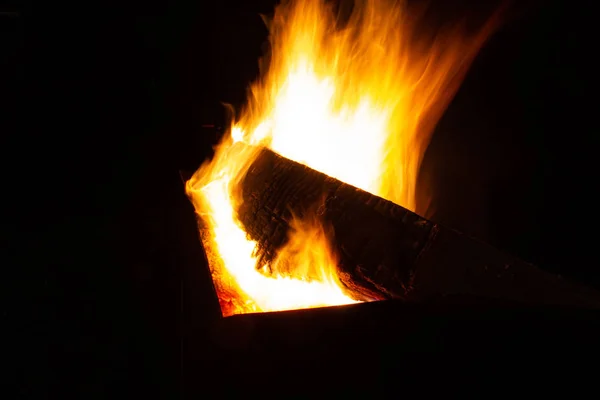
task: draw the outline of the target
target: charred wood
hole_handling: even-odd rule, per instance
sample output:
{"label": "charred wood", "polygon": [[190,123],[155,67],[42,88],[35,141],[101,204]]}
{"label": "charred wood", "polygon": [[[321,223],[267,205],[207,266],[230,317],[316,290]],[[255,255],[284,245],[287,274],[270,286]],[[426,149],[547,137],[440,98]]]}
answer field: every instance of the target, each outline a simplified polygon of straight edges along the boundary
{"label": "charred wood", "polygon": [[258,254],[262,263],[271,261],[286,242],[294,216],[302,218],[316,209],[321,220],[332,229],[331,241],[339,258],[339,277],[350,293],[358,299],[401,299],[419,301],[433,296],[448,295],[470,295],[535,304],[600,307],[600,294],[581,285],[568,281],[504,253],[487,244],[425,219],[402,207],[281,156],[263,148],[241,181],[242,202],[238,210],[238,217],[251,238],[258,242]]}

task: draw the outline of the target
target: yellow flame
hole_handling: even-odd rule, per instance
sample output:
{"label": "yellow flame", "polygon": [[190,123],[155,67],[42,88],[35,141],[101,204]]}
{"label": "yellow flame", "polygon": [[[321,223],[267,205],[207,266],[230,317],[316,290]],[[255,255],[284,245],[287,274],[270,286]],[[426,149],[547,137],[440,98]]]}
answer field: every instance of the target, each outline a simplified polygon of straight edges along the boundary
{"label": "yellow flame", "polygon": [[345,294],[337,278],[336,257],[332,252],[325,231],[318,220],[294,221],[294,229],[287,245],[280,250],[272,269],[256,265],[256,243],[250,240],[236,217],[239,182],[257,154],[253,147],[234,148],[235,142],[266,146],[284,156],[350,184],[392,201],[414,211],[418,206],[415,193],[419,167],[434,126],[460,83],[471,61],[490,31],[489,23],[475,35],[468,35],[458,27],[427,36],[419,34],[417,20],[403,2],[382,0],[358,1],[347,23],[341,28],[331,7],[323,0],[299,0],[279,5],[270,26],[271,54],[262,77],[250,87],[248,102],[239,119],[217,149],[213,160],[203,165],[187,184],[187,191],[203,221],[203,241],[209,255],[209,262],[224,314],[278,310],[352,303],[353,299]]}

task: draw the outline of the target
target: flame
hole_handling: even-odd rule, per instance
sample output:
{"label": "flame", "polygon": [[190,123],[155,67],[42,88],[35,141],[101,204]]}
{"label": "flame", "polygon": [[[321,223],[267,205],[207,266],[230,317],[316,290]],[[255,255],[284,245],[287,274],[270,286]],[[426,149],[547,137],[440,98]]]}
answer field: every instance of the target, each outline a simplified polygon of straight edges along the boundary
{"label": "flame", "polygon": [[[186,184],[186,190],[200,216],[202,237],[224,315],[345,304],[355,302],[338,281],[336,257],[330,246],[331,237],[316,217],[302,221],[295,219],[289,240],[270,266],[257,265],[256,243],[248,238],[235,213],[241,197],[238,193],[239,183],[257,154],[256,146],[265,146],[282,155],[328,175],[399,204],[413,211],[417,210],[416,185],[420,164],[435,124],[456,91],[469,65],[491,30],[492,24],[488,23],[471,36],[459,25],[430,36],[420,33],[417,19],[404,3],[384,0],[357,1],[347,22],[341,27],[331,6],[324,0],[299,0],[280,4],[269,24],[271,51],[268,58],[262,60],[263,77],[250,86],[247,105],[215,152],[213,160],[204,164]],[[255,146],[233,146],[237,141]]]}

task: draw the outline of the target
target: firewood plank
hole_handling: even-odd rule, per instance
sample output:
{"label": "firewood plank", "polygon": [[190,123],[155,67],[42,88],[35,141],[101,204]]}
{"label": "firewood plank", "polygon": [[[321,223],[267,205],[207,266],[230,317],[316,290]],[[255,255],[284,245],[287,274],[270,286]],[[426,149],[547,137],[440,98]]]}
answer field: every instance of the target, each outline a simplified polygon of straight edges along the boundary
{"label": "firewood plank", "polygon": [[238,216],[251,238],[258,242],[260,263],[272,261],[277,251],[286,243],[293,214],[301,218],[317,208],[324,222],[333,229],[334,235],[331,242],[340,258],[339,269],[341,280],[352,292],[365,299],[405,298],[416,260],[421,250],[426,243],[433,224],[411,212],[390,202],[313,170],[303,165],[289,160],[267,149],[263,149],[242,180],[242,203],[238,210]]}
{"label": "firewood plank", "polygon": [[318,206],[320,219],[333,230],[332,244],[339,259],[339,275],[342,282],[354,297],[365,300],[399,299],[418,301],[441,295],[470,295],[536,304],[600,307],[600,293],[557,276],[500,251],[487,244],[456,231],[427,220],[402,207],[281,156],[263,148],[241,181],[242,202],[237,211],[239,219],[252,239],[257,241],[260,263],[272,261],[280,248],[286,243],[293,215],[303,218]]}

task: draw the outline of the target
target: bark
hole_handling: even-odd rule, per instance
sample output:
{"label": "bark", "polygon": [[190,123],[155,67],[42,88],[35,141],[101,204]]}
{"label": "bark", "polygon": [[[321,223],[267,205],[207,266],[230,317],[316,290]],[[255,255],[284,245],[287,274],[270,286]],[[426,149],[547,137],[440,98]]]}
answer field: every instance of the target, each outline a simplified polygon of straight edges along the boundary
{"label": "bark", "polygon": [[276,253],[286,242],[293,215],[303,218],[318,208],[319,218],[333,230],[332,244],[339,258],[339,277],[351,292],[363,299],[405,298],[417,257],[427,242],[433,224],[400,206],[315,171],[305,166],[282,157],[271,151],[265,149],[259,155],[242,181],[242,204],[238,210],[238,217],[251,237],[258,242],[261,262],[272,261]]}
{"label": "bark", "polygon": [[536,304],[600,307],[600,295],[594,291],[551,274],[500,251],[482,242],[427,220],[400,206],[285,158],[264,148],[241,181],[242,203],[238,210],[238,217],[251,238],[259,242],[258,254],[262,262],[273,260],[278,250],[286,243],[293,215],[303,218],[318,207],[319,218],[333,230],[331,240],[339,259],[339,275],[342,282],[353,296],[359,299],[402,299],[420,301],[438,295],[470,295]]}

